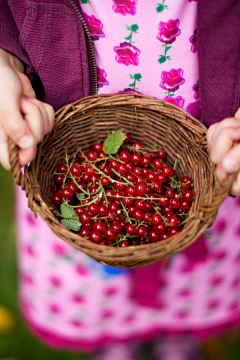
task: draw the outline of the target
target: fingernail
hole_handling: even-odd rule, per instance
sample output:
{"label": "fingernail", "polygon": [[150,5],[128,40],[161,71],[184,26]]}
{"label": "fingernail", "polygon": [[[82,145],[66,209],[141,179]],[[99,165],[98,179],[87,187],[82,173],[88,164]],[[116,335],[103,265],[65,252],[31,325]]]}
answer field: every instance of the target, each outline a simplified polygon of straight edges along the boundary
{"label": "fingernail", "polygon": [[231,172],[229,173],[236,171],[239,167],[239,166],[236,161],[230,158],[225,158],[224,160],[223,158],[222,165],[223,169],[227,172]]}
{"label": "fingernail", "polygon": [[34,147],[35,144],[34,137],[30,135],[31,136],[27,135],[29,136],[24,136],[19,142],[19,144],[20,148],[25,149],[29,149],[33,147]]}

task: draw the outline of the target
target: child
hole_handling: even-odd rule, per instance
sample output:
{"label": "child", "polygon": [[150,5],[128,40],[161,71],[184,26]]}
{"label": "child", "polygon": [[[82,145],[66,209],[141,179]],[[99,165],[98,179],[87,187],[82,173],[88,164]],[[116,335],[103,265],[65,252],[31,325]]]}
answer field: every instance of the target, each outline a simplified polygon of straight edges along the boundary
{"label": "child", "polygon": [[[43,1],[10,0],[0,3],[0,106],[0,161],[5,168],[9,170],[8,147],[8,136],[20,146],[19,157],[22,166],[35,158],[36,146],[53,127],[54,111],[62,106],[92,93],[104,94],[122,92],[137,92],[169,101],[198,117],[209,127],[207,139],[211,159],[217,166],[217,176],[221,181],[230,173],[238,171],[240,167],[239,145],[233,146],[240,138],[239,111],[234,115],[238,108],[239,95],[238,68],[238,34],[240,3],[232,0],[219,0],[216,5],[205,0],[183,0],[173,1],[163,0],[160,4],[144,0],[106,0],[100,4],[97,0],[80,1],[66,0]],[[38,336],[53,347],[94,351],[101,347],[102,353],[95,359],[133,359],[135,348],[131,346],[130,340],[158,338],[161,334],[170,335],[197,335],[202,337],[222,332],[226,327],[237,323],[240,317],[239,302],[240,223],[238,213],[240,200],[228,197],[220,208],[215,223],[209,231],[210,239],[202,237],[190,248],[172,257],[169,269],[160,270],[159,264],[136,270],[115,269],[98,264],[57,238],[40,218],[36,220],[27,205],[24,193],[17,189],[17,215],[19,250],[20,294],[21,309],[29,325]],[[189,356],[198,356],[196,342],[180,337],[166,336],[163,344],[158,340],[156,348],[156,359],[185,359]],[[141,287],[141,278],[149,278],[149,292],[144,294]],[[240,192],[240,180],[238,176],[231,191],[235,195]]]}

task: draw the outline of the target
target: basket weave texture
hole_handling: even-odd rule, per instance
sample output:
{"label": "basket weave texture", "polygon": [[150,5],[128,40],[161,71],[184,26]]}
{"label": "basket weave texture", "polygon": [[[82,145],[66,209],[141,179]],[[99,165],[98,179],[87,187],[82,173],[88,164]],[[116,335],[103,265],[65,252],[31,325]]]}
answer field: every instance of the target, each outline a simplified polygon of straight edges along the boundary
{"label": "basket weave texture", "polygon": [[[17,184],[25,190],[29,206],[35,215],[39,214],[57,236],[97,261],[110,266],[135,268],[145,266],[155,262],[172,253],[179,252],[193,243],[214,221],[219,207],[227,195],[234,179],[233,174],[221,185],[215,177],[215,166],[210,162],[207,150],[206,137],[206,127],[200,122],[178,107],[166,102],[142,95],[124,94],[116,94],[114,95],[106,95],[90,96],[79,100],[62,108],[56,113],[54,130],[47,135],[39,146],[36,159],[22,171],[18,161],[18,149],[12,141],[9,142],[10,152],[10,160],[13,175]],[[84,151],[90,149],[94,143],[104,141],[109,130],[122,128],[131,134],[132,141],[142,141],[145,147],[151,148],[155,145],[162,146],[167,153],[167,164],[173,166],[175,160],[178,159],[177,172],[177,178],[188,174],[193,180],[195,197],[189,210],[189,216],[194,214],[179,233],[158,243],[139,245],[122,248],[109,246],[99,245],[81,237],[77,234],[67,229],[54,214],[56,207],[51,200],[51,193],[55,186],[54,181],[54,173],[59,163],[64,162],[67,148],[70,161],[80,148]]]}

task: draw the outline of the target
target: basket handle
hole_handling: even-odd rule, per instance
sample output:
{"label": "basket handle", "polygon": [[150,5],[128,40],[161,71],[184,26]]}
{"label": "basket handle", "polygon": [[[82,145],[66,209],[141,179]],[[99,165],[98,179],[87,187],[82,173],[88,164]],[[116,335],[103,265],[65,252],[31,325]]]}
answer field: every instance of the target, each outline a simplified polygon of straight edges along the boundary
{"label": "basket handle", "polygon": [[11,168],[12,173],[14,177],[16,184],[21,186],[23,190],[27,190],[28,186],[27,178],[24,175],[22,171],[22,167],[19,162],[18,157],[18,148],[16,144],[10,139],[9,140],[9,157]]}

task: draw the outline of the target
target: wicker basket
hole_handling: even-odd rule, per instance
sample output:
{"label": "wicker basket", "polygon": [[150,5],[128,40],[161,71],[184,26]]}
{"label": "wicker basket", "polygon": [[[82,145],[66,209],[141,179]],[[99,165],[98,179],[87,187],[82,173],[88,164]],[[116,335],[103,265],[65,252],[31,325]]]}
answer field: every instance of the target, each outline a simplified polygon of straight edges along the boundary
{"label": "wicker basket", "polygon": [[[124,94],[122,95],[104,95],[87,97],[66,106],[59,110],[56,114],[56,119],[53,131],[47,135],[39,146],[37,157],[25,170],[24,175],[18,161],[18,149],[10,140],[10,159],[12,170],[16,183],[25,189],[29,202],[29,206],[35,215],[39,214],[55,233],[59,237],[76,248],[82,251],[98,262],[115,267],[142,267],[155,262],[172,253],[180,251],[192,244],[213,222],[216,216],[218,208],[228,193],[234,178],[232,174],[223,185],[218,182],[215,175],[215,166],[209,161],[206,142],[206,128],[197,120],[181,109],[169,103],[141,95]],[[129,132],[133,140],[141,140],[146,147],[152,148],[154,144],[163,146],[167,153],[168,165],[173,166],[175,159],[178,159],[177,176],[189,175],[193,180],[195,198],[189,210],[189,216],[195,214],[184,226],[181,232],[158,243],[133,246],[122,248],[99,245],[81,237],[66,228],[54,214],[55,206],[52,201],[50,192],[54,187],[54,173],[58,164],[64,160],[66,147],[70,158],[74,155],[77,149],[88,150],[96,141],[102,141],[106,138],[108,130],[121,128]]]}

